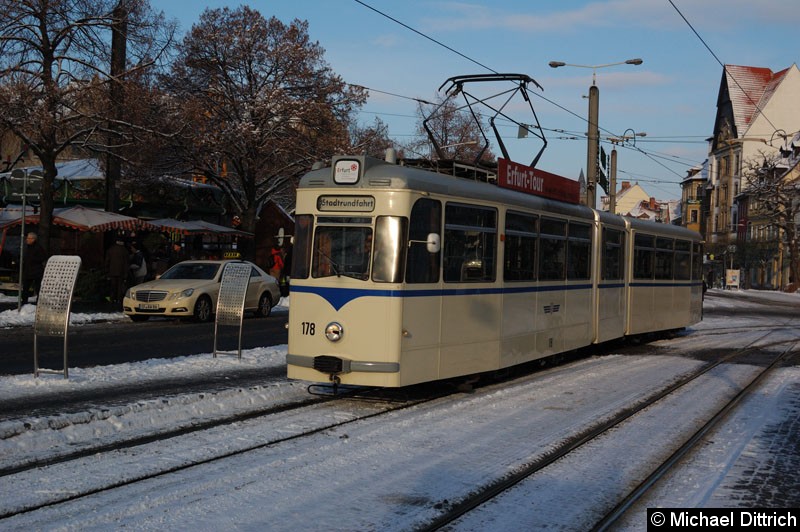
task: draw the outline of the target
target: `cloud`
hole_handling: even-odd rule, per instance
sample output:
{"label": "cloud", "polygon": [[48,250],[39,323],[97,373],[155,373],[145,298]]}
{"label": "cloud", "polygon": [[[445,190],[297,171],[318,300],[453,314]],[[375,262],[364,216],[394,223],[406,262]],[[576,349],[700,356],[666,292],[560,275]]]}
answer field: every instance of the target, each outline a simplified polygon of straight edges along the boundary
{"label": "cloud", "polygon": [[402,42],[401,38],[395,34],[384,34],[372,40],[372,44],[382,48],[395,48],[399,46]]}
{"label": "cloud", "polygon": [[800,10],[791,8],[785,0],[705,0],[701,2],[685,0],[672,0],[676,8],[665,0],[613,0],[582,3],[568,2],[532,2],[527,9],[512,11],[495,5],[461,2],[443,2],[435,5],[440,11],[438,16],[427,16],[422,19],[425,28],[440,31],[454,31],[484,29],[507,30],[529,33],[577,33],[589,28],[609,28],[631,26],[664,30],[673,30],[685,28],[686,24],[678,10],[695,26],[705,24],[708,31],[732,31],[753,28],[757,23],[780,24],[797,24],[800,19]]}
{"label": "cloud", "polygon": [[[615,88],[654,87],[665,86],[675,82],[670,77],[659,73],[646,70],[640,70],[633,72],[616,72],[612,70],[597,70],[597,85],[604,89]],[[566,87],[586,87],[591,82],[591,78],[588,72],[582,75],[575,75],[567,77],[553,77],[543,82],[548,90]]]}
{"label": "cloud", "polygon": [[[578,32],[587,27],[612,27],[630,23],[643,24],[641,23],[655,24],[654,19],[661,19],[670,6],[659,0],[617,0],[609,2],[593,2],[584,4],[575,9],[547,10],[541,2],[532,3],[530,8],[523,11],[511,11],[492,6],[459,2],[450,2],[439,4],[442,11],[440,17],[447,19],[428,17],[423,20],[426,27],[441,30],[490,29],[518,31],[528,33]],[[559,2],[551,4],[559,8],[572,4]]]}

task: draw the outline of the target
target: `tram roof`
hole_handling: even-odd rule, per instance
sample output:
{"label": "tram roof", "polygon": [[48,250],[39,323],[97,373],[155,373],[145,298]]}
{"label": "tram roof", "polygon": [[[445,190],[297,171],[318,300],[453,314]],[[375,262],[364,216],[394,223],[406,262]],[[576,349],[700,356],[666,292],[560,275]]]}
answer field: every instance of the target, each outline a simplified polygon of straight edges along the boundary
{"label": "tram roof", "polygon": [[[333,158],[331,166],[311,171],[302,178],[299,185],[301,189],[327,188],[346,189],[363,192],[397,189],[415,190],[459,198],[498,203],[508,206],[529,209],[578,218],[599,220],[608,225],[624,227],[628,224],[638,230],[701,241],[700,234],[679,226],[623,217],[603,211],[592,209],[584,205],[572,204],[504,188],[485,181],[454,176],[422,168],[393,163],[367,156],[342,156]],[[352,160],[360,162],[363,170],[358,180],[351,184],[337,184],[334,179],[334,167],[337,161]]]}
{"label": "tram roof", "polygon": [[[594,218],[594,211],[583,205],[572,204],[502,188],[494,184],[483,181],[454,176],[421,168],[389,163],[376,158],[360,156],[335,158],[332,166],[310,172],[300,180],[300,188],[345,188],[362,191],[375,191],[383,189],[397,189],[416,190],[460,198],[500,203],[510,206],[538,210],[544,210],[558,214],[582,218]],[[356,183],[344,185],[335,183],[333,168],[337,160],[357,159],[363,163],[364,169],[360,178]]]}
{"label": "tram roof", "polygon": [[642,220],[634,218],[628,218],[630,226],[633,230],[646,232],[660,236],[664,236],[676,238],[690,239],[697,242],[702,241],[702,236],[697,232],[681,226],[659,223],[646,220]]}

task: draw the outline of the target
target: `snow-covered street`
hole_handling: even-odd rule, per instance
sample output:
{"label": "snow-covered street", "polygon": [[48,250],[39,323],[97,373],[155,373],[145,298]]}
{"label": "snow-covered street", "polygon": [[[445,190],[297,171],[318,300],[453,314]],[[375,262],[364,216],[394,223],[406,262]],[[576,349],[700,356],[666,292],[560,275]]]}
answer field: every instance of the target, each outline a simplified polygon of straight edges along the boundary
{"label": "snow-covered street", "polygon": [[[159,529],[330,530],[408,530],[426,523],[442,508],[480,485],[514,471],[520,463],[535,460],[561,441],[703,364],[706,352],[735,349],[757,341],[776,353],[800,342],[797,320],[758,314],[773,305],[800,305],[799,296],[773,293],[711,291],[705,303],[706,319],[676,338],[648,343],[634,354],[609,351],[511,381],[372,417],[381,408],[373,403],[345,400],[280,413],[8,475],[0,483],[0,514],[6,515],[66,493],[99,492],[2,520],[3,529],[107,530],[111,528]],[[672,396],[541,472],[452,526],[457,530],[584,529],[596,522],[598,509],[615,502],[650,463],[669,453],[669,441],[697,429],[695,418],[716,409],[759,369],[754,363],[722,364],[680,395]],[[688,457],[623,523],[623,529],[644,529],[646,507],[765,506],[770,495],[757,485],[779,474],[789,476],[771,500],[783,506],[800,505],[799,455],[785,455],[787,444],[800,438],[800,367],[795,363],[779,369]],[[163,429],[307,399],[305,384],[279,380],[250,388],[166,396],[152,400],[45,417],[0,421],[0,468],[142,435]],[[92,368],[71,368],[69,381],[55,375],[37,379],[30,375],[0,378],[0,403],[11,398],[56,395],[72,389],[105,390],[120,385],[171,377],[178,379],[233,368],[283,367],[287,346],[246,350],[242,361],[205,355]],[[105,488],[167,468],[170,473],[114,489]],[[310,436],[293,439],[292,435],[315,428],[322,429]],[[329,430],[323,428],[345,420],[351,422]],[[192,466],[213,456],[219,459]]]}

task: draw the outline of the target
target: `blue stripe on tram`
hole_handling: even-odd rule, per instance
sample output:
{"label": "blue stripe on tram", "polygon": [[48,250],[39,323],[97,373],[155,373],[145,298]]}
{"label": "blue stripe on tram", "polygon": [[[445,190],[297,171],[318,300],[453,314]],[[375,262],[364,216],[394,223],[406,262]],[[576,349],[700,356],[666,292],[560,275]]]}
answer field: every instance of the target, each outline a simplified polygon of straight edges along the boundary
{"label": "blue stripe on tram", "polygon": [[[443,297],[473,295],[488,295],[526,293],[561,291],[583,290],[592,289],[592,284],[539,286],[514,287],[430,289],[384,290],[324,287],[310,286],[291,286],[291,292],[313,294],[322,297],[337,311],[353,300],[363,297],[378,297],[399,298],[422,297]],[[601,286],[601,288],[610,288],[611,286]],[[622,284],[615,287],[622,287]]]}

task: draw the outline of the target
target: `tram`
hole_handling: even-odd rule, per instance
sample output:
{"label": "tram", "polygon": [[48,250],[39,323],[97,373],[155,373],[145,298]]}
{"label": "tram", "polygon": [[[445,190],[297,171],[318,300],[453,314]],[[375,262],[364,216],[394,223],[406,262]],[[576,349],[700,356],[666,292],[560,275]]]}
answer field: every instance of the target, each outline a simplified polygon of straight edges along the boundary
{"label": "tram", "polygon": [[702,238],[698,233],[676,226],[625,218],[583,206],[498,186],[491,171],[479,175],[454,163],[448,168],[421,168],[398,162],[390,155],[384,160],[363,156],[336,156],[329,167],[313,170],[300,181],[297,197],[291,284],[287,368],[288,378],[337,385],[398,387],[494,371],[582,347],[632,335],[684,328],[702,319]]}

